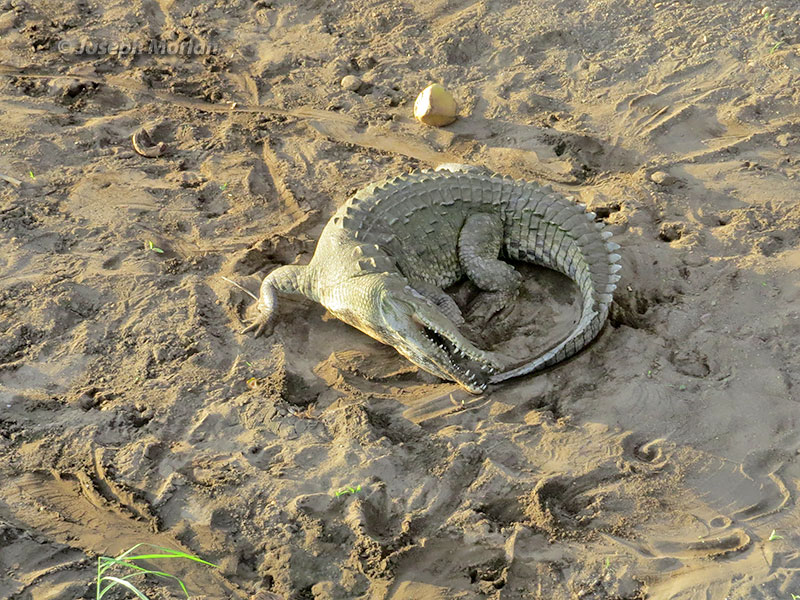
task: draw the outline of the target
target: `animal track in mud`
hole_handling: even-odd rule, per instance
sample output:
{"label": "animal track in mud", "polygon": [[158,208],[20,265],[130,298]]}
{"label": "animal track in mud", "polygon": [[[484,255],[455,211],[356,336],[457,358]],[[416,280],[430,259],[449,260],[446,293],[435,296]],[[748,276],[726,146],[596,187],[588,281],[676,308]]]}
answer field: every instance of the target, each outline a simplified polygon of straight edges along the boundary
{"label": "animal track in mud", "polygon": [[276,234],[255,244],[248,248],[233,255],[226,270],[238,274],[251,275],[271,264],[280,265],[294,264],[297,257],[313,251],[314,241],[304,236],[296,236]]}
{"label": "animal track in mud", "polygon": [[57,476],[41,473],[31,473],[8,481],[8,497],[20,500],[19,508],[14,511],[16,519],[57,538],[69,539],[71,535],[78,534],[75,539],[85,538],[86,543],[101,542],[97,547],[107,546],[109,541],[104,539],[107,531],[115,531],[122,535],[147,537],[150,529],[141,519],[140,510],[131,511],[130,507],[120,504],[116,496],[103,487],[87,473],[81,471],[73,473],[64,473]]}
{"label": "animal track in mud", "polygon": [[[5,510],[13,522],[22,524],[27,532],[33,532],[28,537],[37,543],[36,552],[30,553],[32,564],[40,561],[43,567],[34,581],[27,581],[28,591],[35,598],[39,598],[43,587],[49,593],[55,587],[49,575],[58,572],[57,582],[68,581],[64,585],[78,585],[79,593],[72,589],[48,597],[71,598],[83,597],[87,585],[86,554],[99,553],[113,555],[143,540],[161,546],[184,549],[178,539],[166,533],[159,532],[157,524],[148,514],[149,508],[109,478],[107,472],[80,471],[60,474],[30,472],[4,481]],[[200,572],[195,583],[213,597],[232,597],[230,586],[219,576],[211,572]],[[3,536],[3,527],[0,521],[0,540]],[[26,544],[18,548],[27,553]],[[0,567],[4,564],[0,551]]]}
{"label": "animal track in mud", "polygon": [[664,541],[654,542],[653,547],[656,554],[678,558],[718,558],[733,553],[745,551],[750,545],[751,541],[750,536],[742,530],[736,530],[728,534],[716,537],[710,537],[686,542],[678,541]]}
{"label": "animal track in mud", "polygon": [[769,204],[762,206],[750,206],[746,208],[732,210],[720,213],[717,219],[719,224],[713,231],[715,236],[727,241],[732,246],[756,247],[763,256],[772,256],[782,251],[796,246],[800,240],[800,206],[776,206]]}
{"label": "animal track in mud", "polygon": [[399,561],[417,546],[408,530],[394,532],[391,524],[398,522],[387,513],[385,499],[382,487],[374,491],[364,500],[356,499],[351,503],[346,520],[354,538],[353,547],[350,554],[353,561],[361,565],[363,573],[374,579],[385,579],[393,573]]}
{"label": "animal track in mud", "polygon": [[602,169],[601,158],[605,153],[605,149],[599,141],[586,135],[563,132],[547,133],[543,136],[543,141],[552,147],[555,155],[572,162],[571,174],[579,181],[583,181]]}
{"label": "animal track in mud", "polygon": [[609,218],[613,213],[620,212],[623,206],[621,202],[613,199],[597,199],[587,203],[587,209],[596,214],[595,222],[599,222]]}
{"label": "animal track in mud", "polygon": [[0,439],[9,440],[14,440],[17,434],[25,430],[23,426],[16,422],[2,418],[0,418]]}
{"label": "animal track in mud", "polygon": [[711,373],[711,369],[708,363],[708,358],[704,355],[693,349],[683,350],[671,351],[668,357],[669,362],[674,366],[679,373],[696,378],[702,378],[706,377]]}
{"label": "animal track in mud", "polygon": [[[418,384],[420,371],[416,366],[402,358],[393,348],[367,340],[363,340],[372,346],[370,351],[356,350],[348,350],[333,352],[328,358],[317,365],[314,370],[328,385],[336,389],[360,389],[377,393],[386,393],[386,384],[401,385],[407,383],[412,385]],[[379,385],[369,385],[374,382]]]}
{"label": "animal track in mud", "polygon": [[[0,517],[0,573],[4,574],[0,582],[0,593],[7,594],[7,598],[38,598],[40,593],[52,598],[74,598],[85,597],[87,582],[91,581],[94,565],[92,560],[81,550],[68,543],[61,543],[50,540],[45,536],[6,522]],[[26,565],[26,569],[20,569],[20,565]]]}
{"label": "animal track in mud", "polygon": [[14,206],[0,211],[0,230],[4,230],[12,232],[16,234],[20,237],[24,236],[26,232],[31,231],[42,225],[41,212],[41,208],[32,206]]}
{"label": "animal track in mud", "polygon": [[619,287],[614,296],[614,300],[610,306],[609,315],[609,322],[615,327],[622,325],[628,326],[634,329],[644,329],[646,330],[650,328],[650,321],[646,315],[651,306],[659,303],[655,295],[648,296],[644,291],[634,289],[629,292]]}
{"label": "animal track in mud", "polygon": [[493,522],[502,527],[523,521],[525,517],[524,511],[519,499],[511,498],[503,498],[474,507],[476,512],[484,515]]}
{"label": "animal track in mud", "polygon": [[[34,331],[26,325],[16,325],[8,331],[0,335],[0,367],[14,368],[13,365],[18,365],[27,352],[36,342],[45,337],[43,333]],[[3,299],[0,297],[0,307],[4,304]]]}
{"label": "animal track in mud", "polygon": [[488,593],[502,589],[506,584],[508,570],[508,566],[506,562],[503,558],[498,557],[481,564],[468,567],[467,574],[472,584],[478,584],[481,592]]}
{"label": "animal track in mud", "polygon": [[739,523],[756,523],[761,519],[779,512],[792,502],[793,495],[781,472],[783,464],[794,457],[783,457],[773,451],[752,454],[743,464],[732,463],[716,457],[708,457],[701,461],[687,475],[685,483],[703,503],[717,513],[716,519],[720,519],[727,525]]}
{"label": "animal track in mud", "polygon": [[683,223],[675,222],[669,222],[665,223],[662,223],[660,227],[658,236],[660,240],[667,242],[672,242],[681,239],[685,230],[685,226]]}
{"label": "animal track in mud", "polygon": [[592,521],[592,511],[588,511],[595,499],[591,496],[582,496],[583,490],[576,484],[577,480],[570,481],[564,477],[557,477],[544,478],[537,483],[534,489],[523,502],[523,509],[532,526],[537,527],[546,532],[552,537],[576,537],[577,530],[584,528]]}
{"label": "animal track in mud", "polygon": [[107,259],[101,264],[102,268],[108,270],[115,270],[119,269],[123,259],[123,255],[119,254]]}
{"label": "animal track in mud", "polygon": [[48,92],[48,85],[47,81],[40,79],[32,79],[24,77],[12,77],[9,82],[18,89],[25,95],[32,97],[38,97],[46,95]]}
{"label": "animal track in mud", "polygon": [[642,463],[646,463],[657,469],[664,466],[668,463],[670,456],[663,448],[664,440],[658,439],[647,441],[633,434],[626,437],[622,442],[623,456]]}

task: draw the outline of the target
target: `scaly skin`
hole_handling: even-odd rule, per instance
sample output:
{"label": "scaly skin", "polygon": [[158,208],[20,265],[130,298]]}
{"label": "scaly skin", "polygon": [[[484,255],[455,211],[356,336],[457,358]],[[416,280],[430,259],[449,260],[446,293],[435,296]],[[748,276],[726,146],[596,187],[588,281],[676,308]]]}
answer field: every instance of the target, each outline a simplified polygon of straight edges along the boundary
{"label": "scaly skin", "polygon": [[[333,315],[383,343],[388,344],[423,369],[443,379],[455,381],[472,393],[482,393],[486,385],[546,368],[578,352],[596,336],[604,324],[619,275],[617,245],[607,240],[610,236],[584,207],[538,184],[483,173],[473,167],[446,164],[445,171],[425,171],[389,179],[363,188],[339,209],[324,228],[312,260],[307,266],[281,266],[263,280],[258,303],[259,318],[245,330],[260,334],[272,328],[279,293],[304,296],[325,306]],[[498,256],[535,263],[562,272],[578,284],[583,298],[582,318],[570,335],[545,353],[521,365],[509,366],[502,356],[476,348],[456,327],[464,321],[456,305],[442,290],[465,276],[498,299],[498,309],[514,295],[521,281],[520,274]]]}

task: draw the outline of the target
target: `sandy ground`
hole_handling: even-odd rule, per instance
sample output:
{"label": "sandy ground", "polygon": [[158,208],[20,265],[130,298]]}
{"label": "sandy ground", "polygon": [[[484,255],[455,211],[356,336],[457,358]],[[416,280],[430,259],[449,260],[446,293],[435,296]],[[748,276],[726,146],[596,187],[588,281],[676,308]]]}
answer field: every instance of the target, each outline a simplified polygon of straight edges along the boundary
{"label": "sandy ground", "polygon": [[[800,593],[800,432],[800,11],[795,0],[774,0],[766,8],[743,0],[662,2],[594,0],[336,2],[140,0],[0,0],[0,173],[22,181],[0,187],[0,598],[38,599],[92,598],[95,558],[144,541],[185,549],[220,564],[219,570],[184,569],[191,593],[209,598],[247,598],[261,588],[285,599],[785,599]],[[256,291],[261,276],[277,265],[308,261],[326,218],[359,187],[384,176],[452,160],[481,165],[511,176],[546,181],[593,207],[622,243],[624,270],[610,324],[595,344],[565,365],[472,396],[420,373],[397,354],[305,303],[284,303],[276,333],[264,340],[238,335],[253,303],[222,275]],[[534,351],[566,332],[575,313],[568,281],[530,269],[531,283],[516,312]],[[425,128],[410,119],[414,95],[432,80],[445,84],[459,101],[461,119],[445,129]],[[154,41],[212,43],[214,55],[76,54],[82,41],[148,43]],[[129,135],[145,124],[168,146],[164,156],[146,159],[132,152]],[[364,81],[355,93],[338,84],[349,73]]]}

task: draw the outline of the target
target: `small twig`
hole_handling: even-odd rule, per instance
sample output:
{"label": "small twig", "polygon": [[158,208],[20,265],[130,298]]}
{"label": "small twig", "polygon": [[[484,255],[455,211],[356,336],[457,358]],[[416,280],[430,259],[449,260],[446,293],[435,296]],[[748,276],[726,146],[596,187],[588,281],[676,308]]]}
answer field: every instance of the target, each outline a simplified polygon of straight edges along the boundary
{"label": "small twig", "polygon": [[20,186],[23,182],[15,178],[1,174],[0,175],[0,179],[2,179],[15,186]]}
{"label": "small twig", "polygon": [[239,284],[232,280],[224,276],[221,276],[222,279],[238,288],[244,292],[258,302],[259,298]]}

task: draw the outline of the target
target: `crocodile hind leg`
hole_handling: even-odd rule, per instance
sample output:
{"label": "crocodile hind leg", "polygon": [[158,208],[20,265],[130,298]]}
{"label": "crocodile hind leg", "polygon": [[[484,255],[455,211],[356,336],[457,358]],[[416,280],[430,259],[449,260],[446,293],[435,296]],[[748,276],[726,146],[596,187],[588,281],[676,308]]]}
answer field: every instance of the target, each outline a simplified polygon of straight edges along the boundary
{"label": "crocodile hind leg", "polygon": [[518,292],[522,279],[521,275],[509,264],[498,258],[503,242],[503,224],[499,217],[484,213],[470,215],[460,232],[458,252],[461,265],[470,280],[487,293],[482,295],[470,309],[469,318],[473,327],[483,326],[495,316],[502,315],[504,310],[512,306]]}

